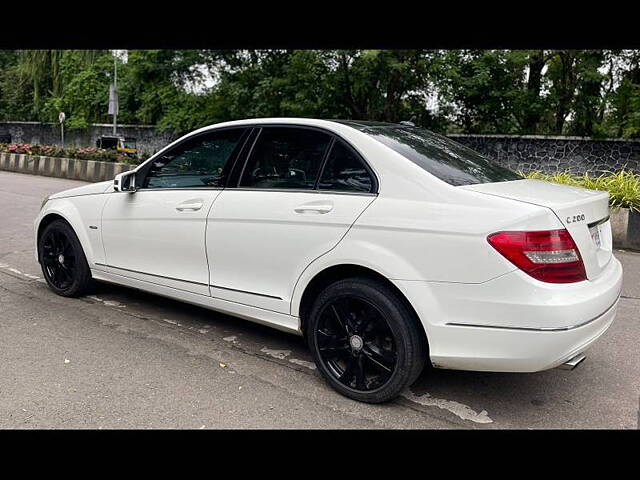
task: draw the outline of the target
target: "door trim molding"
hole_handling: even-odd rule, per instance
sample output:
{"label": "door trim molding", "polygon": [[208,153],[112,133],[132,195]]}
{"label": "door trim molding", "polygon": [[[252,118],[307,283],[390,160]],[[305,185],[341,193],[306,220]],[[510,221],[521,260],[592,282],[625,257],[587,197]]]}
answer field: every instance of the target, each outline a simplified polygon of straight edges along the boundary
{"label": "door trim molding", "polygon": [[258,296],[275,299],[280,300],[284,300],[280,297],[266,294],[248,291],[226,287],[210,284],[210,287],[224,290],[231,291],[248,294]]}

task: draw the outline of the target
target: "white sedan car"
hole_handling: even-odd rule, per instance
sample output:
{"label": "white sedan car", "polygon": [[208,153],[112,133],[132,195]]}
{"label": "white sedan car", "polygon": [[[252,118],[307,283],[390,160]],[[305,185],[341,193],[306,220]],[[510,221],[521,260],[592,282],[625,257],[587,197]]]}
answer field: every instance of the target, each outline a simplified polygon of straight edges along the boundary
{"label": "white sedan car", "polygon": [[612,323],[621,289],[623,268],[613,255],[607,193],[528,180],[450,139],[407,124],[279,118],[227,122],[199,129],[170,144],[134,170],[109,181],[63,191],[46,199],[35,222],[36,254],[49,287],[58,295],[77,296],[87,291],[93,279],[148,291],[305,336],[320,372],[337,391],[358,401],[381,402],[391,399],[417,379],[426,361],[437,368],[489,371],[534,372],[559,366],[572,367],[585,358],[583,353]]}

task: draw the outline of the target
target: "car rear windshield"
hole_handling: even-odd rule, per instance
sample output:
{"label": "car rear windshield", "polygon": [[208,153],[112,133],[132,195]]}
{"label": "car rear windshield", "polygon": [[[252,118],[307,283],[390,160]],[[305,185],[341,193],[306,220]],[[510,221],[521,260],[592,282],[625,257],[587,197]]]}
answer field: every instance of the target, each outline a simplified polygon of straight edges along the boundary
{"label": "car rear windshield", "polygon": [[390,125],[359,128],[366,133],[440,179],[454,186],[507,181],[522,179],[520,175],[498,164],[486,157],[444,136],[416,127]]}

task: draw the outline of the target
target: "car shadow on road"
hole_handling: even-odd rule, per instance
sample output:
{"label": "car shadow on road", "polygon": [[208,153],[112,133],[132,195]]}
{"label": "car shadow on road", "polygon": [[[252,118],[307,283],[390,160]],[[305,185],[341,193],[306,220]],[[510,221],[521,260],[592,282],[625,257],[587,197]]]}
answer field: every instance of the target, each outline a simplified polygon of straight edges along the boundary
{"label": "car shadow on road", "polygon": [[[551,370],[534,373],[504,373],[444,370],[427,366],[422,374],[410,388],[412,394],[418,397],[427,397],[460,403],[478,412],[485,411],[495,420],[504,420],[507,424],[522,425],[522,418],[528,418],[526,425],[534,426],[550,415],[550,411],[561,412],[570,417],[575,415],[574,404],[582,404],[580,389],[585,377],[580,371],[588,368],[589,357],[576,371]],[[270,354],[263,351],[288,351],[287,358],[272,358],[268,359],[317,376],[319,372],[305,368],[297,368],[289,363],[287,359],[294,358],[309,362],[313,361],[303,338],[255,323],[193,305],[122,286],[98,283],[91,295],[106,300],[114,300],[125,306],[130,312],[158,320],[166,320],[177,325],[213,335],[218,339],[233,339],[232,344],[254,355],[268,358]]]}
{"label": "car shadow on road", "polygon": [[167,320],[178,323],[182,326],[190,326],[197,329],[209,329],[211,333],[220,336],[220,338],[235,337],[237,341],[245,343],[247,347],[261,345],[266,347],[305,352],[311,361],[311,357],[306,350],[306,343],[302,337],[274,329],[270,327],[187,303],[135,289],[122,286],[96,282],[96,286],[90,295],[107,300],[115,300],[133,312],[159,320]]}

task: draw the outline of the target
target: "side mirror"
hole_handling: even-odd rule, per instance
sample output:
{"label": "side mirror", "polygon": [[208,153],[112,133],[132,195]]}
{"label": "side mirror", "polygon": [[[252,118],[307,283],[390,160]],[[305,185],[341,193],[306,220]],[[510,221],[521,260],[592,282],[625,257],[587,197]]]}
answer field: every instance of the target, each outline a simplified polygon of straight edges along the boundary
{"label": "side mirror", "polygon": [[135,171],[129,171],[118,174],[114,179],[114,186],[113,184],[114,191],[120,191],[133,193],[137,191],[136,178]]}

